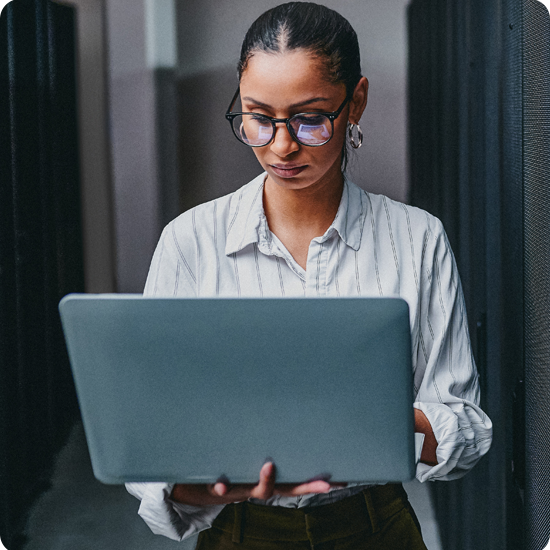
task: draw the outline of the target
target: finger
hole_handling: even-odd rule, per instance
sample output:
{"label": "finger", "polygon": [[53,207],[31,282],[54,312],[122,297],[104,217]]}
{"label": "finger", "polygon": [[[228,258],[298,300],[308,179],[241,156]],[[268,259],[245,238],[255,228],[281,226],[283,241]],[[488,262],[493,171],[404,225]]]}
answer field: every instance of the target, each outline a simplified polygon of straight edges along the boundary
{"label": "finger", "polygon": [[[277,484],[274,489],[274,493],[286,496],[296,496],[311,493],[324,493],[329,492],[332,485],[325,481],[320,480],[318,481],[314,481],[298,485],[292,484]],[[338,486],[340,485],[334,484]]]}
{"label": "finger", "polygon": [[208,492],[216,499],[211,502],[213,504],[237,502],[243,501],[249,498],[252,488],[256,486],[251,484],[229,485],[222,482],[217,482],[214,484],[207,485]]}
{"label": "finger", "polygon": [[215,495],[222,496],[226,495],[228,492],[228,487],[225,483],[221,482],[218,482],[214,484],[213,488],[213,492]]}
{"label": "finger", "polygon": [[229,480],[226,475],[221,475],[216,481],[209,489],[212,495],[223,496],[227,494],[231,489],[231,485]]}
{"label": "finger", "polygon": [[249,496],[263,500],[267,499],[273,495],[276,474],[274,464],[271,462],[266,462],[262,467],[260,473],[260,479],[258,485],[252,489]]}

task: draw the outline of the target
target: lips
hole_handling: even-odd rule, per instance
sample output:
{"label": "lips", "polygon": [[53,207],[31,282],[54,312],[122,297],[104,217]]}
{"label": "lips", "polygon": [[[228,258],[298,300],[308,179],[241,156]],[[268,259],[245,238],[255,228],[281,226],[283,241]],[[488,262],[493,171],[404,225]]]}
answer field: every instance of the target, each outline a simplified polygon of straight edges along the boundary
{"label": "lips", "polygon": [[274,165],[270,165],[274,172],[279,176],[285,178],[289,178],[297,176],[300,173],[307,167],[307,165],[287,164],[286,165],[280,164],[276,164]]}

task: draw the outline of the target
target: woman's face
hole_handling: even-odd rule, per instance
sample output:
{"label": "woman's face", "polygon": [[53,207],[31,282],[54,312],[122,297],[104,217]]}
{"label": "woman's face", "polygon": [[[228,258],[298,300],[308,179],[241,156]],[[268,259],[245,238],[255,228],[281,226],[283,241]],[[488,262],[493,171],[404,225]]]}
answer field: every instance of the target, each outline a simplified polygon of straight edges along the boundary
{"label": "woman's face", "polygon": [[[287,118],[301,112],[331,112],[337,110],[346,97],[346,89],[344,83],[334,84],[328,82],[324,74],[322,60],[316,59],[303,50],[294,50],[281,54],[257,52],[249,59],[247,67],[241,76],[240,87],[243,112],[255,112],[277,118]],[[341,183],[341,157],[348,119],[352,117],[348,103],[334,123],[334,132],[330,142],[318,147],[311,147],[300,144],[293,140],[285,124],[277,123],[274,139],[266,146],[253,148],[256,157],[272,181],[282,187],[292,189],[322,186],[334,182]],[[352,111],[357,109],[352,105]]]}

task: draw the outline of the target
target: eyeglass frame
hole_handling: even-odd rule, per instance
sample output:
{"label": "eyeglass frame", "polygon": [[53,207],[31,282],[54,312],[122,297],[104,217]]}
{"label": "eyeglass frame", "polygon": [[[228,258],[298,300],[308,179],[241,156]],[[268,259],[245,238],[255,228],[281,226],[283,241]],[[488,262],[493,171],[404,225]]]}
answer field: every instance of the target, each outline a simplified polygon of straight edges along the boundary
{"label": "eyeglass frame", "polygon": [[[288,131],[294,141],[301,145],[312,147],[318,147],[324,145],[330,141],[334,134],[334,121],[341,113],[345,105],[352,99],[352,95],[347,95],[340,107],[336,111],[328,112],[304,112],[298,113],[288,118],[276,118],[257,113],[245,112],[240,112],[232,113],[231,110],[238,97],[240,90],[239,86],[226,112],[225,117],[229,122],[234,135],[242,143],[251,147],[263,147],[268,145],[274,140],[276,131],[276,123],[285,123]],[[290,120],[297,116],[308,115],[326,116],[330,120],[331,126],[331,135],[325,142],[318,144],[307,144],[299,141],[290,124]],[[272,136],[268,142],[262,145],[250,145],[238,137],[232,121],[239,115],[251,115],[262,116],[270,121],[273,129]]]}

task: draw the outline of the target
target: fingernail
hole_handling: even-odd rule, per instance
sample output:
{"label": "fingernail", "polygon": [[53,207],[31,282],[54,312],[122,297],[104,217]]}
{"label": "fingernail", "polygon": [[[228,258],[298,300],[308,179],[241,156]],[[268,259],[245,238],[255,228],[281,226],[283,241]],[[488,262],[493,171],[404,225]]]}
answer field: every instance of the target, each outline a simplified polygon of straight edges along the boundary
{"label": "fingernail", "polygon": [[264,464],[269,462],[273,462],[273,458],[269,456],[267,456],[264,461]]}

